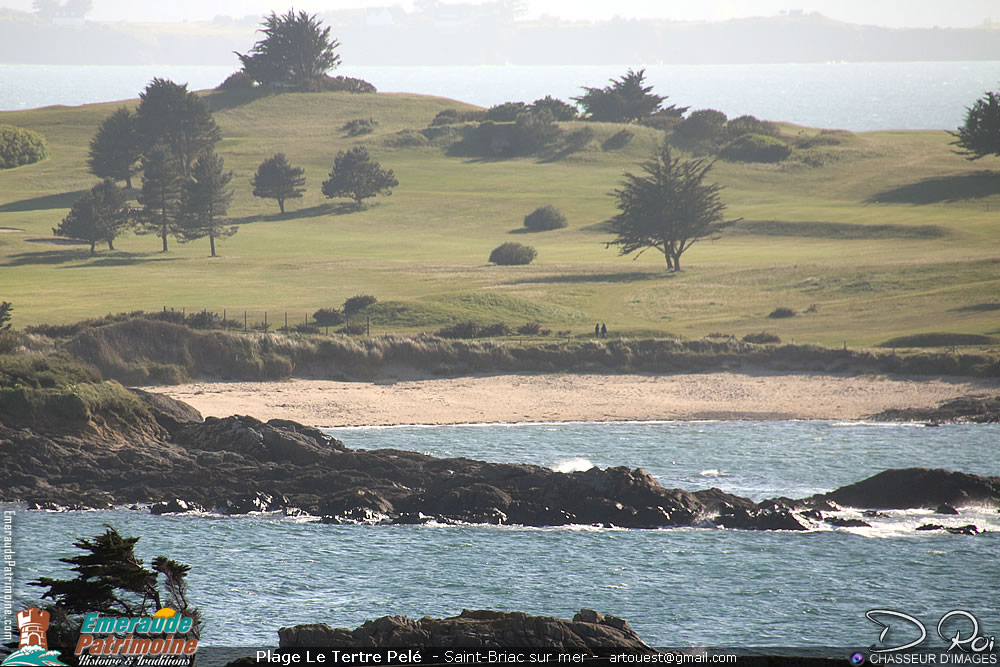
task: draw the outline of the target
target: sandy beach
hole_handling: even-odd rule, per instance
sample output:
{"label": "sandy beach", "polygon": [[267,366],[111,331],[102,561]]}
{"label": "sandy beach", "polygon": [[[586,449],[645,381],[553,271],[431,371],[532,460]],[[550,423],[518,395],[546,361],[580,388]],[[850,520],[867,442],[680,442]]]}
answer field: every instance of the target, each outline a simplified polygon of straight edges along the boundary
{"label": "sandy beach", "polygon": [[953,397],[1000,392],[1000,380],[971,378],[919,379],[878,376],[852,376],[765,372],[751,373],[716,373],[669,375],[521,374],[351,382],[297,379],[281,382],[205,382],[149,388],[191,404],[206,416],[250,415],[262,420],[284,418],[315,426],[564,421],[708,419],[822,419],[855,420],[889,408],[932,407]]}

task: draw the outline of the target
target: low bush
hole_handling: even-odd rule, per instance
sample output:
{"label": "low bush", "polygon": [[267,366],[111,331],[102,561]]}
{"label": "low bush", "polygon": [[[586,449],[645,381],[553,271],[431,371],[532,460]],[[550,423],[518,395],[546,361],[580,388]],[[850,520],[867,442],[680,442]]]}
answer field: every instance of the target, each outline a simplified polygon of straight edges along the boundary
{"label": "low bush", "polygon": [[341,324],[344,320],[343,314],[340,309],[334,307],[329,308],[323,308],[316,311],[313,315],[313,319],[318,326],[333,326]]}
{"label": "low bush", "polygon": [[378,122],[373,119],[352,119],[343,125],[341,129],[346,132],[349,137],[356,137],[372,133]]}
{"label": "low bush", "polygon": [[792,151],[791,147],[782,141],[773,137],[759,134],[744,134],[727,145],[720,151],[719,156],[726,160],[738,162],[772,163],[779,162],[788,158]]}
{"label": "low bush", "polygon": [[775,137],[779,135],[780,131],[778,126],[774,123],[766,121],[762,121],[751,115],[743,115],[728,121],[725,126],[725,135],[730,140],[736,139],[746,134],[757,134]]}
{"label": "low bush", "polygon": [[552,230],[567,227],[567,222],[566,217],[556,208],[550,204],[542,207],[537,208],[531,213],[525,216],[523,222],[524,227],[530,230],[540,231]]}
{"label": "low bush", "polygon": [[371,295],[356,295],[345,300],[343,307],[344,314],[348,316],[352,315],[377,302],[377,298]]}
{"label": "low bush", "polygon": [[460,111],[456,109],[445,109],[438,113],[431,122],[431,126],[435,126],[446,125],[469,122],[479,122],[485,119],[487,112],[480,110],[470,110]]}
{"label": "low bush", "polygon": [[479,334],[481,326],[478,322],[469,320],[444,327],[435,332],[435,335],[443,338],[456,339],[467,339],[476,338]]}
{"label": "low bush", "polygon": [[712,109],[702,109],[690,113],[688,117],[676,125],[672,134],[673,141],[681,146],[709,146],[719,144],[724,138],[724,129],[728,118],[723,112]]}
{"label": "low bush", "polygon": [[744,342],[758,344],[778,344],[782,341],[779,336],[766,332],[761,332],[757,333],[746,334],[742,339]]}
{"label": "low bush", "polygon": [[522,102],[506,102],[501,104],[490,107],[485,113],[485,120],[496,122],[512,122],[516,120],[519,115],[529,111],[528,105]]}
{"label": "low bush", "polygon": [[788,318],[793,317],[797,315],[797,311],[790,308],[784,307],[778,307],[771,312],[768,316],[768,318],[776,319],[783,318]]}
{"label": "low bush", "polygon": [[489,257],[489,262],[499,265],[526,265],[531,263],[537,256],[537,252],[533,247],[514,242],[507,242],[495,248],[494,248]]}
{"label": "low bush", "polygon": [[881,347],[947,347],[971,345],[996,345],[999,341],[995,338],[989,336],[974,334],[939,332],[933,332],[909,335],[893,338],[877,345]]}
{"label": "low bush", "polygon": [[252,77],[242,70],[239,70],[230,75],[221,83],[216,88],[216,90],[245,90],[253,88],[255,83]]}
{"label": "low bush", "polygon": [[510,327],[505,323],[499,322],[490,324],[480,329],[479,337],[498,337],[509,336],[512,332]]}
{"label": "low bush", "polygon": [[517,328],[517,334],[528,336],[529,335],[539,335],[542,329],[540,322],[529,322]]}
{"label": "low bush", "polygon": [[567,121],[575,119],[578,114],[577,108],[567,103],[560,99],[548,95],[544,98],[538,99],[531,104],[530,109],[535,112],[546,111],[550,113],[556,121]]}
{"label": "low bush", "polygon": [[7,169],[38,162],[49,156],[45,138],[39,133],[24,128],[0,124],[0,169]]}
{"label": "low bush", "polygon": [[340,76],[333,77],[324,74],[308,80],[301,84],[300,89],[305,92],[339,92],[362,93],[377,93],[376,87],[369,82],[359,78]]}

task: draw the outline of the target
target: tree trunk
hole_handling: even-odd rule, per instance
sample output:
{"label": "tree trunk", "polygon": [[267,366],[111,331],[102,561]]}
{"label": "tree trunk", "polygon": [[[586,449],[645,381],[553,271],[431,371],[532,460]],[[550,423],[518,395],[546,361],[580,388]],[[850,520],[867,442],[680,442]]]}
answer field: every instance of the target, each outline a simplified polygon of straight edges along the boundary
{"label": "tree trunk", "polygon": [[665,258],[667,269],[668,271],[672,271],[674,267],[673,266],[673,262],[670,254],[668,253],[663,253],[665,254]]}
{"label": "tree trunk", "polygon": [[675,272],[679,272],[681,270],[680,263],[680,253],[676,253],[674,256],[673,261],[674,266],[673,269]]}
{"label": "tree trunk", "polygon": [[210,230],[209,236],[210,240],[211,252],[211,257],[216,257],[215,240],[214,235]]}
{"label": "tree trunk", "polygon": [[113,245],[113,239],[108,239],[107,243],[108,243],[109,252],[110,251],[114,251],[115,249]]}
{"label": "tree trunk", "polygon": [[91,240],[90,245],[90,255],[93,256],[96,254],[95,248],[96,242]]}
{"label": "tree trunk", "polygon": [[162,216],[161,232],[162,248],[162,252],[168,252],[167,237],[168,230],[167,227],[166,213],[164,209]]}
{"label": "tree trunk", "polygon": [[126,185],[129,190],[132,190],[131,176],[130,175],[126,177]]}
{"label": "tree trunk", "polygon": [[284,199],[282,198],[278,198],[277,200],[279,205],[280,213],[283,214],[285,213],[284,203]]}

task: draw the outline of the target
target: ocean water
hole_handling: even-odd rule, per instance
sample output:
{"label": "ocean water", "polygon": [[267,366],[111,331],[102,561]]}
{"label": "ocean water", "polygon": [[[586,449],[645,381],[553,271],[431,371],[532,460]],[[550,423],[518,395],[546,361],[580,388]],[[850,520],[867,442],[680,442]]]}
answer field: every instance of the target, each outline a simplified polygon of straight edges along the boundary
{"label": "ocean water", "polygon": [[[646,78],[658,94],[670,96],[668,102],[694,109],[715,108],[733,117],[749,113],[763,119],[787,121],[808,126],[845,129],[853,131],[904,129],[954,129],[963,122],[965,109],[986,92],[1000,87],[1000,61],[967,62],[847,63],[755,65],[633,65],[646,68]],[[598,87],[623,74],[628,66],[565,66],[341,67],[335,73],[368,79],[382,92],[415,92],[446,97],[484,106],[510,101],[527,101],[550,95],[566,100],[581,93],[583,86]],[[78,66],[0,65],[0,109],[23,109],[57,104],[70,105],[135,98],[154,75],[188,83],[191,89],[214,88],[235,68],[222,66]]]}
{"label": "ocean water", "polygon": [[[986,636],[1000,631],[996,570],[1000,557],[1000,515],[994,510],[967,510],[957,517],[940,517],[923,510],[892,512],[869,528],[839,529],[819,524],[806,533],[738,531],[692,528],[645,531],[588,527],[538,528],[483,526],[333,526],[270,515],[240,517],[196,516],[153,517],[144,511],[46,513],[18,509],[14,519],[17,598],[29,602],[40,590],[26,584],[40,576],[68,575],[56,559],[71,555],[75,538],[100,534],[105,523],[141,539],[137,550],[146,561],[161,553],[191,565],[191,595],[206,616],[205,644],[217,646],[276,646],[278,627],[311,621],[352,628],[368,619],[390,614],[450,616],[466,608],[491,608],[571,618],[583,606],[627,619],[645,640],[657,646],[868,647],[880,630],[863,616],[868,609],[893,609],[917,616],[931,631],[947,611],[962,608],[976,615]],[[803,422],[703,422],[538,424],[334,429],[336,436],[355,448],[405,448],[437,455],[535,463],[565,470],[612,465],[642,466],[666,485],[690,489],[716,487],[757,498],[779,495],[800,496],[833,489],[889,467],[930,466],[1000,476],[999,426],[950,426],[941,428],[807,421]],[[973,537],[913,531],[927,521],[948,524],[975,523],[991,532]]]}

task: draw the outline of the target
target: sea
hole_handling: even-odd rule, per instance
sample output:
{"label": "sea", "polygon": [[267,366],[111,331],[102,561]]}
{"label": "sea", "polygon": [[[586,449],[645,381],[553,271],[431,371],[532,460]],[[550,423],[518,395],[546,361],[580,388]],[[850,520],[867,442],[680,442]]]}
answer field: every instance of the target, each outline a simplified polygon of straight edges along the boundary
{"label": "sea", "polygon": [[[1000,60],[967,62],[911,62],[715,65],[631,64],[633,69],[645,69],[647,82],[670,103],[695,109],[716,108],[731,117],[750,114],[766,120],[786,121],[802,125],[856,131],[926,129],[955,129],[963,122],[966,109],[987,91],[1000,89]],[[568,101],[583,92],[583,86],[599,87],[627,72],[628,65],[608,66],[353,66],[340,68],[334,73],[367,79],[383,92],[409,92],[440,96],[486,107],[508,101],[531,101],[549,95]],[[65,66],[0,64],[0,110],[27,109],[53,105],[74,105],[135,98],[154,76],[189,84],[192,91],[217,87],[236,67],[223,66]]]}
{"label": "sea", "polygon": [[[977,619],[981,636],[1000,635],[997,565],[1000,561],[1000,515],[995,508],[963,509],[959,516],[934,515],[930,510],[889,511],[866,528],[838,528],[815,522],[807,532],[762,532],[705,528],[633,530],[588,526],[550,528],[480,525],[329,525],[273,514],[227,517],[209,514],[155,517],[144,509],[58,513],[14,508],[15,598],[30,605],[42,591],[28,584],[40,576],[69,577],[70,571],[57,560],[74,554],[73,541],[102,533],[109,524],[124,534],[141,537],[136,550],[146,562],[161,554],[191,565],[190,596],[205,616],[203,645],[221,647],[276,646],[278,627],[317,622],[352,628],[382,615],[451,617],[466,609],[495,609],[569,618],[584,607],[623,618],[651,645],[663,647],[733,647],[842,653],[876,644],[881,628],[866,618],[867,610],[892,610],[915,617],[928,629],[928,647],[947,648],[934,629],[949,611],[962,610]],[[887,468],[930,466],[992,476],[1000,476],[1000,425],[952,425],[934,428],[913,424],[819,421],[670,421],[664,422],[552,423],[335,428],[328,431],[354,449],[398,448],[439,456],[537,464],[566,472],[619,465],[645,468],[664,486],[693,490],[714,487],[756,499],[780,496],[801,497],[853,483]],[[987,533],[971,536],[914,530],[927,522],[953,526],[974,523]],[[973,631],[969,615],[949,620],[965,637]]]}

